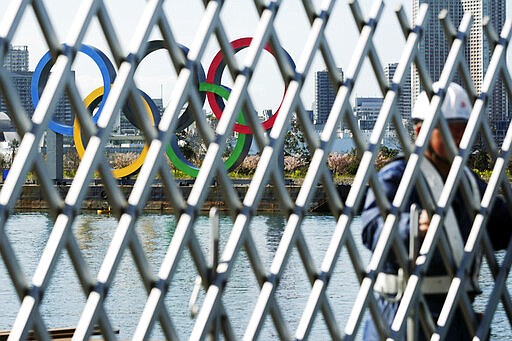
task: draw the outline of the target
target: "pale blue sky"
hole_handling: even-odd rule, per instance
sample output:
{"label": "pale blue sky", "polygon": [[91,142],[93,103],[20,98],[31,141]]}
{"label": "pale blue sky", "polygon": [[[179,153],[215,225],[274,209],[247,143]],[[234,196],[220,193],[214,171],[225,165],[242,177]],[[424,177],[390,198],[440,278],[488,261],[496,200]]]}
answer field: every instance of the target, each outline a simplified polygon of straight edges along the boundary
{"label": "pale blue sky", "polygon": [[[347,69],[358,37],[358,33],[348,5],[348,1],[338,1],[327,29],[327,37],[338,66]],[[284,0],[276,24],[278,35],[283,46],[290,54],[295,61],[299,59],[308,33],[309,25],[299,0]],[[408,17],[412,18],[410,0],[385,0],[385,9],[375,37],[376,47],[383,64],[398,61],[405,42],[394,13],[394,9],[398,4],[403,3]],[[165,53],[157,51],[143,61],[135,77],[139,87],[153,97],[158,98],[163,92],[164,100],[172,91],[176,76]],[[257,109],[276,108],[280,100],[284,86],[273,58],[268,54],[264,54],[256,70],[250,90]],[[166,2],[165,11],[178,42],[190,46],[202,17],[203,9],[202,1],[197,0],[175,1]],[[258,20],[257,13],[251,1],[245,0],[227,0],[221,15],[229,38],[235,39],[254,35]],[[124,47],[128,46],[147,1],[106,0],[106,5],[109,11],[120,40]],[[32,70],[47,48],[42,37],[40,29],[36,28],[33,11],[29,10],[25,15],[13,42],[15,44],[29,46]],[[60,40],[64,41],[78,11],[82,1],[44,0]],[[100,73],[95,70],[94,64],[84,57],[77,61],[76,70],[79,86],[84,97],[94,88],[101,85]],[[356,94],[362,96],[381,96],[371,73],[370,64],[366,61],[362,76],[356,85]],[[325,68],[322,58],[318,53],[306,82],[302,95],[306,108],[310,108],[314,97],[314,72]],[[105,40],[98,29],[98,24],[95,19],[85,39],[85,43],[96,46],[109,55]],[[211,40],[202,62],[206,72],[211,60],[218,49],[215,39]],[[0,0],[0,19],[2,24],[5,11],[11,1],[7,0]],[[360,4],[364,12],[368,14],[373,0],[361,0]],[[232,83],[226,75],[222,83],[228,86]],[[159,32],[154,32],[153,39],[160,38]],[[322,1],[313,1],[318,7]],[[244,53],[240,52],[237,56],[243,57]]]}

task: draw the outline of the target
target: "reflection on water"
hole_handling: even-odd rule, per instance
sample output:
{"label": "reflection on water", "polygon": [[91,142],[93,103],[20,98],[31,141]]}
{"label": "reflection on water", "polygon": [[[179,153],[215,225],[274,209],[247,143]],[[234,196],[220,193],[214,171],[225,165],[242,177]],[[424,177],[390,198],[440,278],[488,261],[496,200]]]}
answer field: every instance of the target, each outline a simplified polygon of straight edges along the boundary
{"label": "reflection on water", "polygon": [[[50,328],[76,326],[86,300],[68,256],[65,251],[59,259],[56,270],[52,276],[41,306],[42,317]],[[133,334],[146,300],[147,295],[133,261],[131,254],[128,250],[123,257],[106,301],[106,309],[113,325],[120,328],[120,339],[127,339]],[[30,280],[51,232],[52,225],[50,220],[45,214],[37,213],[12,215],[7,223],[6,232],[26,276]],[[223,296],[223,304],[237,336],[241,339],[257,299],[259,288],[244,247],[241,252],[236,258],[232,273]],[[294,247],[276,293],[276,301],[282,312],[289,331],[293,333],[306,303],[311,286],[300,257]],[[76,220],[73,231],[89,270],[94,274],[98,272],[117,225],[115,217],[93,215],[81,215]],[[165,301],[180,338],[186,339],[194,323],[188,310],[188,303],[197,273],[189,252],[185,250],[173,278]],[[171,215],[143,215],[138,222],[136,230],[153,273],[157,273],[176,227],[176,217]],[[332,276],[326,293],[341,330],[346,322],[358,290],[358,283],[347,252],[343,249]],[[250,227],[250,232],[258,251],[258,255],[267,272],[274,257],[286,224],[282,216],[275,215],[255,216]],[[301,229],[314,265],[319,269],[335,227],[334,219],[328,216],[316,215],[306,217]],[[0,329],[10,329],[20,305],[4,265],[0,260]],[[193,227],[204,255],[208,255],[209,222],[207,217],[201,216]],[[506,317],[502,310],[494,318],[493,335],[498,338],[511,334]],[[228,239],[233,223],[230,217],[220,216],[220,252]],[[311,339],[330,338],[320,313],[311,332]],[[271,319],[267,317],[260,340],[278,339]],[[356,217],[351,227],[357,245],[361,245],[359,221]],[[152,334],[153,338],[162,339],[163,335],[157,324]],[[359,251],[365,264],[369,258],[369,252],[361,247]],[[202,290],[198,303],[202,303],[205,294]],[[483,284],[484,292],[490,292],[490,286]],[[482,278],[490,278],[484,274]]]}

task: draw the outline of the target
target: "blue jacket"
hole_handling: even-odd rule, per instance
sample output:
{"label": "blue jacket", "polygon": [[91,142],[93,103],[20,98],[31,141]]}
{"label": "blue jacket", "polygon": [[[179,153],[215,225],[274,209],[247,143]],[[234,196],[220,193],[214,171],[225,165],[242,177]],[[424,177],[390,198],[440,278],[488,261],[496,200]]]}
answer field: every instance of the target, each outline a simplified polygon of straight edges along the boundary
{"label": "blue jacket", "polygon": [[[506,248],[511,237],[512,231],[508,223],[512,218],[507,206],[501,197],[498,197],[493,205],[487,225],[487,231],[495,250]],[[384,220],[377,205],[373,191],[370,188],[367,193],[366,199],[363,211],[361,215],[361,220],[363,228],[362,233],[363,244],[372,251],[375,247],[378,239],[382,230]],[[405,169],[406,162],[402,157],[384,166],[378,174],[378,178],[389,201],[393,200]],[[452,202],[452,208],[457,219],[463,240],[466,241],[469,235],[473,221],[471,212],[468,212],[468,206],[463,198],[461,193],[458,191]],[[401,215],[398,225],[398,234],[408,249],[409,237],[409,211],[405,211]],[[440,257],[434,257],[427,273],[431,275],[439,275],[437,265],[443,268]],[[393,252],[390,252],[389,262],[385,264],[384,271],[390,273],[396,273],[398,269],[398,265],[393,260]],[[407,201],[406,207],[410,207],[415,202],[421,209],[421,203],[416,189],[413,189]],[[481,196],[484,192],[486,187],[486,183],[475,175],[480,191]]]}
{"label": "blue jacket", "polygon": [[[497,197],[493,205],[486,228],[491,241],[495,250],[507,248],[512,232],[510,227],[511,213],[502,198]],[[382,231],[384,220],[377,205],[373,191],[369,188],[363,211],[361,215],[362,228],[362,239],[365,246],[373,252]],[[378,178],[389,201],[393,200],[397,190],[406,166],[406,160],[400,158],[383,167],[378,174]],[[467,239],[473,222],[472,212],[468,212],[468,208],[462,195],[458,190],[452,202],[452,206],[464,243]],[[465,340],[470,338],[465,327],[461,313],[457,312],[448,331],[448,340]],[[401,214],[397,228],[398,235],[408,251],[409,239],[409,226],[410,214],[408,210]],[[377,300],[383,316],[391,324],[398,307],[398,302],[389,301],[380,295]],[[425,275],[446,275],[446,269],[437,250],[433,257]],[[438,316],[444,301],[444,295],[436,295],[429,298],[427,301],[435,321]],[[399,267],[395,259],[394,253],[391,249],[382,270],[387,273],[397,273]],[[366,324],[364,335],[364,340],[380,340],[380,338],[371,319]],[[413,189],[407,201],[406,208],[415,203],[421,208],[421,203],[417,191]],[[487,184],[475,175],[480,192],[480,197],[484,192]],[[420,329],[420,339],[424,338]]]}

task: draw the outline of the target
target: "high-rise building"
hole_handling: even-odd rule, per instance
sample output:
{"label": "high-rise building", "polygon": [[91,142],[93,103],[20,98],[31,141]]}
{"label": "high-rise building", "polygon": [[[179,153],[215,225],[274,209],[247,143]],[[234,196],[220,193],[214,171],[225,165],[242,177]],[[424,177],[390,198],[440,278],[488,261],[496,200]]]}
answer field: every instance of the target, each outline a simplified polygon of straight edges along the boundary
{"label": "high-rise building", "polygon": [[[34,112],[31,93],[31,85],[33,72],[29,70],[29,51],[27,46],[13,46],[11,45],[7,54],[4,59],[3,67],[7,69],[9,76],[18,96],[22,106],[29,118],[31,118]],[[62,95],[58,102],[53,116],[53,120],[59,123],[72,126],[73,124],[73,116],[69,100],[66,95]],[[6,99],[4,94],[0,91],[0,111],[4,112],[10,115],[12,114],[8,108]]]}
{"label": "high-rise building", "polygon": [[374,127],[379,113],[383,103],[383,97],[355,97],[355,105],[353,108],[354,114],[357,118],[359,128],[363,131],[371,132]]}
{"label": "high-rise building", "polygon": [[[411,115],[411,109],[412,105],[411,98],[411,78],[410,73],[408,73],[402,85],[401,91],[397,106],[401,116],[403,122],[409,122]],[[398,63],[388,63],[384,68],[385,76],[390,86],[398,65]]]}
{"label": "high-rise building", "polygon": [[29,72],[29,55],[28,46],[16,46],[10,45],[9,50],[7,54],[4,59],[4,63],[3,65],[8,71],[13,72]]}
{"label": "high-rise building", "polygon": [[[67,95],[62,95],[57,103],[57,106],[55,110],[53,117],[54,120],[66,125],[73,126],[74,122],[74,116],[69,98],[68,99]],[[73,73],[74,75],[74,70]]]}
{"label": "high-rise building", "polygon": [[[424,57],[428,70],[433,81],[437,81],[440,76],[450,48],[443,30],[438,19],[438,15],[441,9],[447,9],[451,20],[458,27],[465,11],[472,12],[473,22],[469,38],[466,44],[465,56],[476,91],[480,94],[484,76],[487,69],[492,53],[489,49],[489,45],[483,30],[483,17],[488,16],[497,31],[503,26],[506,14],[506,0],[413,0],[413,21],[415,22],[419,12],[419,5],[428,2],[429,8],[428,22],[424,29],[424,37],[420,45],[420,53]],[[502,81],[500,79],[491,93],[488,109],[488,114],[491,130],[495,132],[495,140],[500,146],[505,135],[510,119],[510,114],[508,108],[508,102]],[[412,82],[413,102],[421,90],[419,78],[417,72],[413,71]],[[460,83],[460,78],[457,74],[455,81]]]}
{"label": "high-rise building", "polygon": [[[15,88],[22,106],[28,116],[28,117],[32,117],[34,110],[32,105],[32,101],[31,97],[30,88],[32,76],[32,72],[9,72],[9,75],[14,88]],[[10,113],[5,96],[1,91],[0,94],[0,112]]]}
{"label": "high-rise building", "polygon": [[[497,32],[501,30],[505,21],[506,11],[506,0],[461,0],[462,4],[465,11],[471,12],[473,16],[473,24],[470,34],[470,42],[467,46],[466,57],[469,63],[471,76],[475,86],[477,93],[480,93],[485,73],[489,64],[493,51],[489,49],[490,47],[483,28],[483,18],[488,16]],[[495,132],[495,139],[499,146],[501,145],[505,136],[510,120],[511,113],[508,110],[508,102],[503,82],[500,77],[496,83],[490,94],[490,99],[488,115],[491,130]]]}
{"label": "high-rise building", "polygon": [[[382,97],[355,97],[355,104],[353,108],[354,115],[356,116],[360,131],[365,139],[368,140],[373,131],[384,100]],[[382,145],[392,148],[399,148],[398,140],[396,136],[396,131],[392,126],[388,126],[384,133],[382,141]]]}
{"label": "high-rise building", "polygon": [[[321,71],[317,71],[315,74],[315,95],[314,118],[313,123],[317,125],[322,125],[326,123],[328,117],[333,105],[336,94],[334,90],[333,81],[330,77],[328,69]],[[336,82],[342,82],[344,78],[343,70],[339,67]]]}
{"label": "high-rise building", "polygon": [[[448,41],[440,24],[438,16],[440,11],[444,9],[448,11],[450,17],[455,25],[458,26],[464,13],[460,0],[413,0],[413,23],[415,23],[419,14],[419,8],[422,3],[427,3],[429,7],[429,13],[423,31],[423,38],[419,47],[420,53],[423,57],[429,73],[433,81],[437,81],[440,76],[450,49]],[[412,75],[412,87],[413,103],[421,91],[421,87],[418,73],[413,68]]]}
{"label": "high-rise building", "polygon": [[260,115],[261,120],[265,121],[269,119],[273,114],[273,110],[271,109],[263,109]]}
{"label": "high-rise building", "polygon": [[[29,52],[27,46],[16,46],[10,45],[9,50],[4,59],[3,67],[8,71],[13,85],[17,92],[23,108],[30,117],[32,116],[33,110],[30,89],[32,74],[28,69],[29,65]],[[2,112],[9,113],[4,95],[1,91],[0,93],[0,111]]]}

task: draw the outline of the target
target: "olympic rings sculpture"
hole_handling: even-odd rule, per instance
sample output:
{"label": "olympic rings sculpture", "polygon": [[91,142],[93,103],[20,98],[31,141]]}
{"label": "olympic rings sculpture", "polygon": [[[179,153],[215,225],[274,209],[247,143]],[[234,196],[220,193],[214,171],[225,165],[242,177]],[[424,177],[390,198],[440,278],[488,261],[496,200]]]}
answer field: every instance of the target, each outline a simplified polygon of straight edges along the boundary
{"label": "olympic rings sculpture", "polygon": [[[223,52],[219,51],[214,57],[210,65],[206,76],[203,68],[200,64],[195,71],[196,77],[194,81],[200,92],[200,100],[204,103],[207,99],[213,113],[218,120],[221,116],[226,102],[229,97],[231,91],[228,87],[221,85],[222,75],[226,65]],[[80,51],[90,58],[99,68],[102,78],[103,86],[95,89],[84,98],[84,104],[91,114],[93,123],[97,122],[116,76],[116,72],[112,63],[104,53],[97,48],[87,45],[82,45]],[[252,143],[252,132],[245,119],[243,112],[239,112],[233,129],[238,135],[231,155],[223,162],[228,172],[237,168],[247,156]],[[38,62],[31,81],[31,92],[33,107],[37,106],[39,99],[48,79],[53,62],[49,51]],[[192,177],[196,177],[200,169],[187,159],[180,150],[178,143],[178,138],[174,135],[166,150],[166,155],[174,166],[179,170]],[[82,137],[80,124],[76,117],[72,126],[51,119],[49,128],[59,134],[73,137],[78,154],[81,158],[85,151],[85,144]],[[125,167],[111,170],[116,178],[122,178],[138,172],[144,161],[148,148],[147,143],[134,162]],[[149,120],[156,126],[160,120],[159,109],[149,95],[139,89]],[[176,132],[182,131],[192,124],[195,120],[187,107],[178,119]],[[149,41],[142,59],[143,59],[153,52],[163,49],[167,49],[166,43],[162,40]],[[252,38],[247,37],[232,41],[231,45],[235,53],[250,46]],[[128,104],[121,110],[131,124],[140,129],[134,112]],[[285,90],[281,103],[273,115],[262,123],[262,127],[266,130],[271,129],[278,114],[285,95]],[[295,65],[289,54],[284,49],[283,51],[294,69]],[[179,45],[185,55],[189,52],[187,47]],[[267,45],[265,50],[275,56],[271,47]]]}

